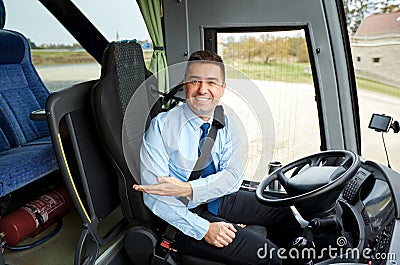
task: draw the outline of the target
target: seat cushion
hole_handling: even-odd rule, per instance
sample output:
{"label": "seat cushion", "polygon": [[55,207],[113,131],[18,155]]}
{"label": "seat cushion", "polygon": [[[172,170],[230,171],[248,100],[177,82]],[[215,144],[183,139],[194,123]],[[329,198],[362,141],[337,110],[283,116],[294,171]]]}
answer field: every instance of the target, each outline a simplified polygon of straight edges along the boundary
{"label": "seat cushion", "polygon": [[32,64],[29,44],[23,35],[13,31],[0,29],[0,117],[3,131],[9,140],[11,147],[23,145],[28,142],[30,142],[42,137],[49,135],[48,127],[46,122],[38,122],[30,120],[30,113],[35,110],[44,109],[46,100],[49,95],[48,91]]}
{"label": "seat cushion", "polygon": [[[46,122],[31,121],[29,117],[32,111],[45,108],[37,100],[34,94],[28,87],[26,80],[19,80],[10,76],[9,78],[0,78],[0,118],[2,122],[3,131],[8,128],[5,132],[8,138],[13,142],[12,147],[22,145],[26,143],[37,139],[41,137],[49,135]],[[24,76],[21,66],[5,67],[7,66],[0,66],[0,75],[4,77],[10,72],[6,71],[11,68],[15,68],[14,70]]]}
{"label": "seat cushion", "polygon": [[19,188],[56,170],[58,166],[49,135],[48,125],[46,121],[32,121],[29,114],[35,110],[44,109],[49,92],[41,80],[32,63],[29,43],[23,35],[15,31],[0,29],[0,123],[1,127],[0,136],[0,197]]}
{"label": "seat cushion", "polygon": [[0,127],[0,152],[2,152],[10,149],[10,145],[8,140],[2,129]]}
{"label": "seat cushion", "polygon": [[46,136],[48,137],[43,137],[30,142],[25,144],[24,146],[40,145],[45,144],[52,144],[52,141],[50,136]]}
{"label": "seat cushion", "polygon": [[41,144],[37,145],[30,145],[13,148],[9,150],[0,153],[0,197],[21,187],[54,171],[58,169],[57,161],[53,158],[55,157],[52,144]]}

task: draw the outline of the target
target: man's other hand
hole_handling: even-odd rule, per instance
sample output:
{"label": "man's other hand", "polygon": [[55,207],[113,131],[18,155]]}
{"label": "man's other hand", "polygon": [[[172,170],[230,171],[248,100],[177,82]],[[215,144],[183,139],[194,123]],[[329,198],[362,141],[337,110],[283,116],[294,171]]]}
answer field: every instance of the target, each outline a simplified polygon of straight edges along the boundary
{"label": "man's other hand", "polygon": [[147,185],[133,185],[133,190],[144,192],[150,194],[155,194],[165,196],[171,196],[192,197],[192,188],[189,182],[183,182],[173,177],[157,177],[157,184]]}
{"label": "man's other hand", "polygon": [[204,237],[204,238],[208,243],[217,247],[223,247],[227,246],[232,242],[235,237],[235,234],[237,231],[233,225],[229,223],[223,222],[212,222],[214,223],[210,223],[210,226],[208,231]]}

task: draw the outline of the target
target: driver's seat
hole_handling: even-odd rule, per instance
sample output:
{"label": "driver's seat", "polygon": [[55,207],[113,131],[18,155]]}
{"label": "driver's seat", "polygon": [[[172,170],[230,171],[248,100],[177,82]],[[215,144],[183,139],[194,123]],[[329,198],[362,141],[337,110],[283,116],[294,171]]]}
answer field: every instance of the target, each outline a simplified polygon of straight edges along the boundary
{"label": "driver's seat", "polygon": [[[144,204],[142,194],[132,189],[132,185],[140,179],[139,163],[140,159],[139,152],[145,127],[151,118],[161,111],[161,107],[158,95],[151,87],[156,86],[156,80],[145,67],[141,46],[135,42],[116,42],[110,44],[104,53],[100,80],[92,87],[92,102],[93,112],[100,136],[118,177],[120,198],[123,215],[131,222],[132,228],[128,231],[125,246],[134,264],[144,265],[149,262],[155,246],[163,231],[164,222],[150,212]],[[205,264],[222,265],[221,263],[214,262],[201,258],[178,254],[174,257],[179,264],[186,264],[201,265]],[[123,127],[124,115],[130,124],[135,124],[134,128]],[[141,86],[145,82],[146,76],[150,76],[143,90]],[[132,97],[136,99],[134,103],[129,104]],[[129,152],[124,153],[124,148],[128,148]]]}

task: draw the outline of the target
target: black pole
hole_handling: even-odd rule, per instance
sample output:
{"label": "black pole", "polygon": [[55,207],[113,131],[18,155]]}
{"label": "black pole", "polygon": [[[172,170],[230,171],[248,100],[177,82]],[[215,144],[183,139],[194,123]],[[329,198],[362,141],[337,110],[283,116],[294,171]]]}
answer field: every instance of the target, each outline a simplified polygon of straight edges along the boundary
{"label": "black pole", "polygon": [[80,44],[84,48],[95,58],[95,60],[101,64],[103,53],[104,50],[109,43],[107,40],[97,29],[76,6],[69,0],[39,0],[55,17],[73,36]]}

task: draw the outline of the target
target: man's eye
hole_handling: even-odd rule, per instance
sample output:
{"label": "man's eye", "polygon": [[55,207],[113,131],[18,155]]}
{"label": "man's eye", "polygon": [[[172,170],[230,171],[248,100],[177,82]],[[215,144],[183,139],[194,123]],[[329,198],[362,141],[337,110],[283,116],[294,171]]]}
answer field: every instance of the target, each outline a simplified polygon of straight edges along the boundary
{"label": "man's eye", "polygon": [[194,79],[190,81],[192,84],[197,85],[201,82],[200,81],[195,79]]}
{"label": "man's eye", "polygon": [[214,81],[209,81],[207,82],[209,86],[214,86],[218,84]]}

